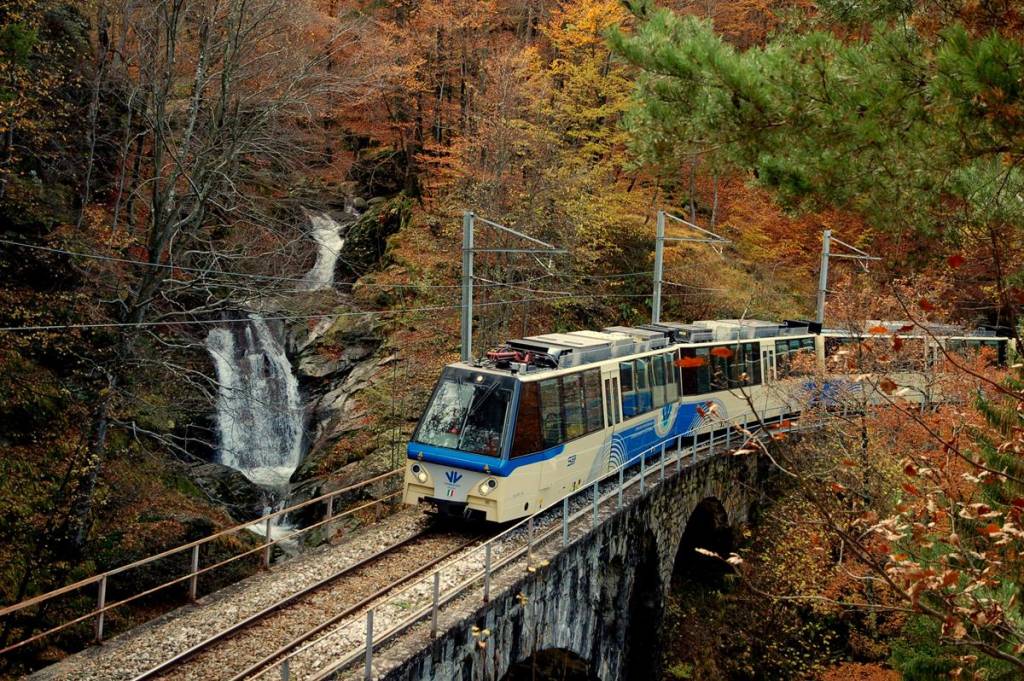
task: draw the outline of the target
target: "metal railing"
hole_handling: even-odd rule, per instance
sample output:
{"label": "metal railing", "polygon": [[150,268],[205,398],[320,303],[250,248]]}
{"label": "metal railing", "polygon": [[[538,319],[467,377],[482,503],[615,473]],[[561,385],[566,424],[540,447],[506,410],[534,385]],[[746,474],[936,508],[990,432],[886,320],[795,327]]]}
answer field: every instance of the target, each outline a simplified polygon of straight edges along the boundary
{"label": "metal railing", "polygon": [[[378,483],[384,483],[402,474],[405,468],[398,468],[357,483],[273,512],[251,521],[239,524],[194,541],[161,552],[106,571],[0,609],[0,620],[11,617],[30,608],[43,607],[61,597],[79,595],[84,590],[95,587],[95,607],[86,613],[61,622],[57,625],[0,648],[0,654],[5,654],[89,620],[94,622],[94,642],[103,642],[107,613],[176,585],[188,582],[188,599],[194,602],[198,595],[199,577],[232,564],[246,557],[261,554],[261,568],[266,569],[272,564],[274,546],[286,542],[348,516],[373,509],[378,513],[384,504],[400,496],[402,491],[394,491],[338,513],[335,512],[335,502],[339,497]],[[188,572],[113,602],[107,600],[108,586],[112,578],[190,551]],[[262,525],[264,542],[206,566],[201,566],[202,548],[210,543],[223,540]],[[271,533],[276,520],[294,512],[320,504],[325,506],[321,519],[305,527],[291,529],[274,538]]]}
{"label": "metal railing", "polygon": [[[623,509],[625,492],[637,484],[641,496],[645,495],[651,476],[663,483],[670,465],[675,475],[703,460],[710,459],[719,451],[731,451],[734,441],[740,449],[765,432],[776,433],[816,429],[821,423],[803,424],[796,418],[785,422],[785,408],[768,424],[761,420],[755,425],[748,425],[747,415],[727,423],[725,429],[715,430],[707,441],[699,444],[692,431],[664,441],[638,454],[600,478],[557,499],[545,508],[521,520],[498,535],[458,556],[429,574],[389,595],[365,611],[365,625],[355,619],[296,649],[275,665],[267,668],[252,678],[287,681],[303,666],[297,658],[310,649],[338,639],[364,639],[363,645],[343,654],[335,662],[304,677],[320,681],[362,659],[367,680],[372,678],[373,650],[429,616],[431,637],[437,637],[439,608],[473,589],[482,589],[482,602],[489,602],[492,582],[495,572],[525,555],[530,566],[535,548],[560,534],[563,548],[570,544],[570,526],[590,516],[590,530],[600,525],[600,508],[610,505],[616,511]],[[391,619],[394,623],[379,632],[375,630],[374,615],[384,613],[407,612],[411,609],[411,614]],[[544,516],[552,516],[560,506],[561,523],[543,524]],[[447,589],[442,588],[442,576],[446,573],[456,582]],[[682,446],[683,438],[692,438],[692,445]],[[331,655],[322,651],[316,655],[322,659]]]}

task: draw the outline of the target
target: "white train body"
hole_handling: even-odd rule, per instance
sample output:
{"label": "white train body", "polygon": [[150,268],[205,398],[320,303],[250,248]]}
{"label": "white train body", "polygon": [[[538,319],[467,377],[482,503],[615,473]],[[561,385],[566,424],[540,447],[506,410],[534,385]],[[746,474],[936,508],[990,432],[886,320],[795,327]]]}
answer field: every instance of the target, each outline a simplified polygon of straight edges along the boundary
{"label": "white train body", "polygon": [[[812,333],[813,326],[752,321],[723,320],[686,325],[668,324],[536,336],[510,342],[504,352],[495,353],[487,365],[452,364],[445,368],[409,445],[403,499],[406,504],[430,504],[444,513],[504,522],[535,513],[575,489],[661,445],[686,447],[746,422],[771,423],[798,416],[801,406],[815,400],[833,403],[844,393],[863,390],[863,385],[839,374],[821,384],[811,374],[826,367],[826,355],[842,355],[845,342],[860,338],[839,332]],[[950,336],[950,340],[920,338],[922,354],[933,358],[939,343],[989,345],[1005,361],[1007,339],[990,336]],[[922,374],[911,371],[895,376],[901,386],[913,386],[909,399],[930,399]]]}

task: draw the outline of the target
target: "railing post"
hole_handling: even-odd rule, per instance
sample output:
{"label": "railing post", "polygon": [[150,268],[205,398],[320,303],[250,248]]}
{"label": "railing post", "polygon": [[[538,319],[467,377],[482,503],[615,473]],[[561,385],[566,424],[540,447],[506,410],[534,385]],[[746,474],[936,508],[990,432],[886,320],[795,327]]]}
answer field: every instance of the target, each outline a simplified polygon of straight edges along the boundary
{"label": "railing post", "polygon": [[692,448],[692,459],[695,464],[697,460],[697,439],[698,439],[695,433],[693,437]]}
{"label": "railing post", "polygon": [[729,451],[731,448],[731,441],[732,427],[727,425],[726,430],[726,451]]}
{"label": "railing post", "polygon": [[569,516],[569,501],[568,497],[564,497],[562,507],[562,543],[563,547],[568,546],[569,532],[568,520]]}
{"label": "railing post", "polygon": [[597,480],[593,484],[593,494],[592,517],[592,527],[596,528],[598,523],[599,501],[599,484]]}
{"label": "railing post", "polygon": [[645,477],[646,469],[645,465],[646,455],[646,451],[641,453],[640,458],[640,491],[642,496],[645,492]]}
{"label": "railing post", "polygon": [[491,543],[489,542],[485,544],[485,564],[484,587],[484,595],[483,599],[485,603],[489,602],[489,598],[491,574]]}
{"label": "railing post", "polygon": [[333,516],[333,505],[334,497],[332,496],[326,500],[327,504],[325,515],[325,521],[330,521]]}
{"label": "railing post", "polygon": [[282,663],[280,667],[280,675],[281,681],[290,681],[290,676],[289,659],[285,658]]}
{"label": "railing post", "polygon": [[665,465],[666,447],[665,443],[662,443],[661,448],[660,473],[660,481],[664,482],[665,478]]}
{"label": "railing post", "polygon": [[372,608],[367,612],[366,625],[366,644],[364,670],[364,680],[370,681],[372,677],[373,634],[373,620],[374,612]]}
{"label": "railing post", "polygon": [[107,575],[103,575],[98,586],[97,609],[99,612],[95,624],[95,641],[100,644],[103,639],[105,616],[107,581]]}
{"label": "railing post", "polygon": [[193,548],[192,552],[191,569],[191,577],[189,585],[189,597],[190,601],[195,602],[197,598],[198,582],[199,558],[200,544],[196,544]]}
{"label": "railing post", "polygon": [[617,508],[619,510],[621,510],[623,506],[623,495],[624,475],[623,473],[624,469],[621,465],[618,472]]}
{"label": "railing post", "polygon": [[528,533],[528,548],[527,554],[528,562],[532,562],[533,531],[534,520],[534,516],[530,516],[528,519],[528,525],[527,529]]}
{"label": "railing post", "polygon": [[265,524],[265,546],[262,561],[262,565],[264,569],[268,569],[270,565],[272,552],[271,525],[271,518],[267,517]]}
{"label": "railing post", "polygon": [[682,436],[677,437],[677,443],[675,459],[675,464],[676,472],[678,475],[681,471],[681,467],[682,451],[681,444]]}
{"label": "railing post", "polygon": [[433,598],[431,622],[431,638],[436,638],[438,631],[438,617],[440,586],[440,571],[436,571],[434,574],[433,585]]}

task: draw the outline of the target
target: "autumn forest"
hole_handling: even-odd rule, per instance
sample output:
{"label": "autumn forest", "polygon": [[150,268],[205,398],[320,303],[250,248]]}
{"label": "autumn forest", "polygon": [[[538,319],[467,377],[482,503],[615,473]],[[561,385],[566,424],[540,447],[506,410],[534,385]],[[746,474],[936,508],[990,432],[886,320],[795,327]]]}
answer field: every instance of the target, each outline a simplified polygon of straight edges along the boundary
{"label": "autumn forest", "polygon": [[[814,319],[823,231],[877,258],[834,260],[828,283],[827,326],[864,329],[866,320],[901,320],[902,328],[873,327],[843,368],[877,387],[885,402],[796,437],[780,433],[742,452],[774,471],[752,522],[737,530],[731,556],[701,555],[692,577],[674,582],[651,654],[663,679],[1016,679],[1024,677],[1024,378],[1014,352],[1002,363],[989,352],[940,353],[943,404],[924,408],[883,375],[918,347],[909,337],[948,325],[992,330],[1018,344],[1024,300],[1024,3],[1011,0],[0,0],[0,651],[92,608],[93,591],[4,615],[2,608],[256,518],[275,505],[300,502],[398,467],[442,366],[460,358],[459,304],[464,211],[558,247],[556,254],[522,253],[523,240],[478,222],[473,344],[479,354],[515,336],[649,322],[657,211],[662,210],[729,240],[720,251],[698,241],[673,241],[665,248],[661,319],[683,322],[708,319]],[[86,620],[0,654],[0,678],[17,678],[84,648],[95,632]],[[110,632],[125,631],[185,602],[185,584],[108,613]],[[156,564],[112,588],[115,599],[178,575],[183,564]],[[259,570],[258,559],[203,576],[199,590],[209,593]],[[245,532],[213,545],[210,560],[254,547],[259,535]],[[262,405],[234,402],[223,387],[232,379],[262,391]],[[259,423],[229,443],[225,411],[233,407]],[[237,352],[238,363],[218,363],[217,351]],[[668,237],[694,236],[673,220]],[[376,520],[356,514],[347,533]]]}

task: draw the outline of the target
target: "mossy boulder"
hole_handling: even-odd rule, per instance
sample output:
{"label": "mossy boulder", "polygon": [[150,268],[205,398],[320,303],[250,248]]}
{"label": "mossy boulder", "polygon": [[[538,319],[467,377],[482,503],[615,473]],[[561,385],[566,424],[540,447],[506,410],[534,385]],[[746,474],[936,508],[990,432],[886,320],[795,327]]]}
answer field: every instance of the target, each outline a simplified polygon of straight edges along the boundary
{"label": "mossy boulder", "polygon": [[336,278],[355,279],[371,270],[378,269],[384,264],[388,238],[407,225],[411,217],[412,200],[403,195],[399,195],[389,200],[373,203],[345,233],[345,243],[336,270]]}

